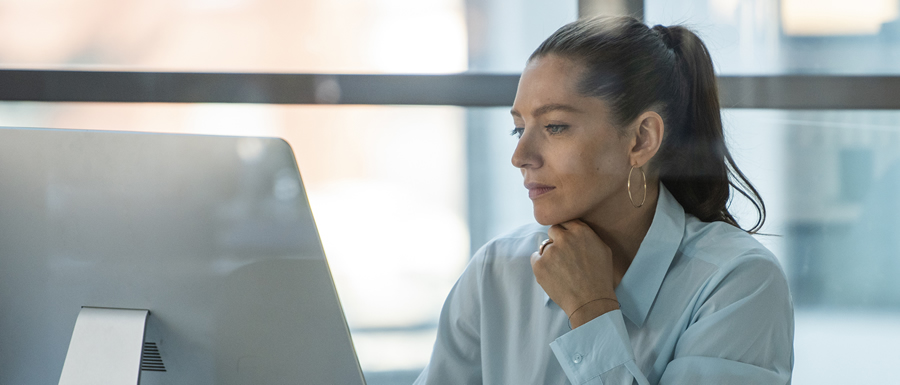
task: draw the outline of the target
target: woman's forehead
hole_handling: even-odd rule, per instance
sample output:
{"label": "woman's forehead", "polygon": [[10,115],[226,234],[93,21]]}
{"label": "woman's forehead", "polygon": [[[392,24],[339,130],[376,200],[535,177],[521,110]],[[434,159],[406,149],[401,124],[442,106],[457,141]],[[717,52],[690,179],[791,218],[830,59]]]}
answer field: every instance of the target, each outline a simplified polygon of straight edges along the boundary
{"label": "woman's forehead", "polygon": [[536,116],[553,111],[559,111],[575,113],[595,110],[599,104],[604,104],[600,99],[586,96],[577,91],[583,69],[582,65],[574,61],[554,55],[549,55],[532,59],[523,72],[511,112],[513,116],[520,117],[524,115]]}

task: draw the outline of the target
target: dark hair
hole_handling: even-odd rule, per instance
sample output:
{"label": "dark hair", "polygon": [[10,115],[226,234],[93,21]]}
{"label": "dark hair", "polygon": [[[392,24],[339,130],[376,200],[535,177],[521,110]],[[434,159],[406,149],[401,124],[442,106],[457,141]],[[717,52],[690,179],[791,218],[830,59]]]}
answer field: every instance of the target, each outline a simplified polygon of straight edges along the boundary
{"label": "dark hair", "polygon": [[741,228],[728,209],[732,187],[752,202],[758,213],[758,221],[747,232],[756,233],[765,221],[766,212],[762,197],[738,168],[725,145],[716,80],[712,62],[706,47],[694,33],[682,26],[656,26],[650,28],[632,17],[597,17],[578,20],[564,26],[548,38],[534,51],[529,60],[552,54],[582,63],[587,68],[578,86],[580,93],[600,98],[608,103],[614,124],[622,128],[645,111],[654,110],[663,117],[666,129],[661,146],[650,165],[658,174],[661,181],[687,212],[706,222],[722,221]]}

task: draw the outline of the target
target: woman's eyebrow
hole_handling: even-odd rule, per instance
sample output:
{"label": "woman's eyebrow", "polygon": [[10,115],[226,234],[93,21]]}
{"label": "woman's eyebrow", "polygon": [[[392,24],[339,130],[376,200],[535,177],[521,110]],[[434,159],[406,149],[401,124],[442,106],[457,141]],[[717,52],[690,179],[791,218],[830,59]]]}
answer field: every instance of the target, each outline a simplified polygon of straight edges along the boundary
{"label": "woman's eyebrow", "polygon": [[[576,113],[581,113],[582,111],[572,106],[564,104],[546,104],[536,109],[533,114],[534,117],[538,117],[544,114],[548,113],[552,111],[562,111]],[[517,117],[521,117],[520,113],[513,108],[510,112],[513,116]]]}

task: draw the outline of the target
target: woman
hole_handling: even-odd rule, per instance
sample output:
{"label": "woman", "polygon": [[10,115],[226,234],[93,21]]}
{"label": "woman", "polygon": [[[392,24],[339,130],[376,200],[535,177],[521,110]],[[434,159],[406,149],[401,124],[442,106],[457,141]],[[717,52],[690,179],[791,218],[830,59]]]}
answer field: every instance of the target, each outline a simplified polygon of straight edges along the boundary
{"label": "woman", "polygon": [[[492,240],[479,250],[451,292],[443,308],[432,359],[417,384],[633,384],[789,384],[792,367],[793,313],[786,279],[774,256],[750,235],[760,228],[766,214],[760,197],[734,163],[725,147],[712,62],[703,43],[683,26],[649,28],[632,18],[593,18],[568,24],[549,37],[531,56],[521,77],[512,111],[519,142],[511,160],[522,172],[537,222]],[[755,202],[761,218],[750,231],[741,230],[727,208],[731,186]]]}

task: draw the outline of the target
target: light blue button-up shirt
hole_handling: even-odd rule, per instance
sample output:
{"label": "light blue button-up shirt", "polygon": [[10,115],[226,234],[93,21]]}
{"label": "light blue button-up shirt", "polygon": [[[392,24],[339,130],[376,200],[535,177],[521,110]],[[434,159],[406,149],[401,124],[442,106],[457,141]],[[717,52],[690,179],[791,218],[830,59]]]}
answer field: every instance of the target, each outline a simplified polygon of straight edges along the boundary
{"label": "light blue button-up shirt", "polygon": [[440,318],[432,359],[415,384],[790,384],[793,361],[793,309],[786,279],[774,255],[751,236],[724,222],[705,223],[688,214],[662,184],[653,222],[633,261],[616,290],[621,309],[603,315],[571,331],[565,314],[547,295],[534,278],[529,257],[547,237],[547,227],[533,224],[494,239],[478,251],[446,299]]}

